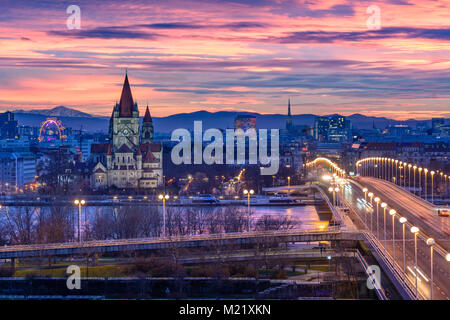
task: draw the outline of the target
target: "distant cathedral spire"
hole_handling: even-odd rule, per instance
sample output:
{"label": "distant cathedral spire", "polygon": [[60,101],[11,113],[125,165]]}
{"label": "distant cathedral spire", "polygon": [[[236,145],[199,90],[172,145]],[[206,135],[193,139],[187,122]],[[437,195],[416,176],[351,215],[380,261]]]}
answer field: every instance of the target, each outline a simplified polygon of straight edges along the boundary
{"label": "distant cathedral spire", "polygon": [[286,128],[287,130],[291,130],[292,128],[292,119],[291,110],[290,99],[288,99],[288,114],[286,120]]}
{"label": "distant cathedral spire", "polygon": [[143,143],[147,142],[152,143],[153,141],[154,130],[153,126],[152,117],[151,117],[148,105],[147,106],[143,120],[142,126],[141,137],[141,142]]}

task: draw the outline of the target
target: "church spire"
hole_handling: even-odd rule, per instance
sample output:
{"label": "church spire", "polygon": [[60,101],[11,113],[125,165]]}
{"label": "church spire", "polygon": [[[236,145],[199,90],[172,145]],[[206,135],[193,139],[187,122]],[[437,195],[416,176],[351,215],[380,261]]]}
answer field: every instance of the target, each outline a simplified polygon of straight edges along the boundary
{"label": "church spire", "polygon": [[154,130],[153,126],[152,117],[151,117],[148,105],[147,106],[143,120],[141,134],[141,142],[144,143],[153,143]]}
{"label": "church spire", "polygon": [[144,117],[143,122],[152,122],[152,118],[150,114],[148,104],[147,106]]}
{"label": "church spire", "polygon": [[288,114],[286,120],[286,128],[287,130],[291,130],[292,128],[292,121],[291,110],[290,99],[288,99]]}
{"label": "church spire", "polygon": [[124,82],[121,96],[119,104],[119,117],[132,117],[133,113],[133,108],[134,104],[128,79],[127,72],[126,70],[126,74]]}

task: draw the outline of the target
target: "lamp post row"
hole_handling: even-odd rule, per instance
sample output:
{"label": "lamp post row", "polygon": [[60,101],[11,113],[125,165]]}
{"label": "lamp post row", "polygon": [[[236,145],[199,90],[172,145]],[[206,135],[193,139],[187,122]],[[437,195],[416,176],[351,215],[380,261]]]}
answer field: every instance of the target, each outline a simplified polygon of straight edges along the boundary
{"label": "lamp post row", "polygon": [[434,188],[435,182],[434,176],[437,175],[444,184],[445,190],[449,190],[450,180],[450,175],[445,174],[441,171],[430,170],[395,159],[380,157],[373,157],[360,160],[356,162],[357,173],[365,175],[371,175],[375,177],[391,181],[406,189],[406,180],[408,177],[408,188],[411,193],[411,170],[412,168],[413,182],[413,193],[417,194],[416,185],[416,171],[418,172],[419,184],[418,193],[421,198],[422,196],[422,170],[424,174],[424,185],[425,201],[428,197],[428,173],[430,174],[431,182],[431,202],[434,203]]}

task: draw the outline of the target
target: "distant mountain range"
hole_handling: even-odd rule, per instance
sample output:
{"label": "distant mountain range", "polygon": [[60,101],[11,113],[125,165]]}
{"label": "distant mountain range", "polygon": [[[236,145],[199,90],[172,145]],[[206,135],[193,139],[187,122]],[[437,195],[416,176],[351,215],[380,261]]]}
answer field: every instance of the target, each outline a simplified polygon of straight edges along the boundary
{"label": "distant mountain range", "polygon": [[[155,132],[164,133],[169,133],[178,128],[193,129],[193,121],[202,121],[203,125],[203,129],[214,128],[234,128],[234,119],[239,115],[250,115],[256,117],[257,121],[257,127],[261,129],[266,128],[285,128],[286,115],[280,114],[265,114],[229,111],[211,112],[202,110],[197,112],[176,114],[165,117],[153,117]],[[100,131],[107,132],[109,121],[109,117],[96,116],[63,106],[59,106],[52,109],[20,110],[14,111],[15,117],[18,121],[19,125],[38,126],[49,117],[56,117],[62,121],[63,126],[70,127],[75,130],[82,129],[87,132],[96,132]],[[418,122],[427,122],[430,127],[431,120],[411,120],[399,121],[383,117],[374,117],[358,114],[354,114],[346,117],[352,122],[354,128],[363,129],[370,129],[374,128],[384,129],[387,125],[404,124],[414,128]],[[313,126],[315,119],[319,116],[311,114],[292,115],[293,125],[302,125]]]}
{"label": "distant mountain range", "polygon": [[13,112],[15,113],[21,113],[36,114],[54,117],[93,117],[92,115],[73,109],[63,106],[58,106],[56,107],[51,109],[47,109],[25,110],[17,110]]}

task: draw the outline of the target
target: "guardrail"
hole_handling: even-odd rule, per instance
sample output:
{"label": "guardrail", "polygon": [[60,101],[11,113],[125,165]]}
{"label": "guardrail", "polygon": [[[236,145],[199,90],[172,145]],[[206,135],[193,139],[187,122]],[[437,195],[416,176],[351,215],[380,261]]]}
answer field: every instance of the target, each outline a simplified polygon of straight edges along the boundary
{"label": "guardrail", "polygon": [[[380,300],[388,300],[388,299],[384,290],[381,285],[380,281],[375,277],[373,278],[376,283],[374,287],[377,295]],[[369,278],[372,278],[373,276],[369,269],[369,265],[361,254],[359,250],[356,250],[356,256],[359,261],[363,267],[366,273]]]}
{"label": "guardrail", "polygon": [[[70,242],[50,244],[22,245],[16,245],[0,247],[0,252],[2,252],[36,250],[45,250],[71,248],[84,248],[104,246],[127,245],[156,243],[179,242],[192,241],[233,239],[278,236],[312,235],[332,234],[347,233],[338,227],[330,227],[325,230],[319,228],[303,230],[299,229],[268,231],[259,231],[228,233],[201,235],[173,236],[169,236],[164,238],[160,237],[146,238],[118,239],[85,241],[80,243],[74,242]],[[349,233],[356,233],[354,232],[346,232]]]}
{"label": "guardrail", "polygon": [[332,212],[332,213],[335,218],[335,219],[339,224],[340,225],[344,226],[344,221],[339,211],[339,209],[338,211],[334,205],[332,205],[332,204],[324,190],[319,186],[315,184],[314,184],[310,187],[317,189],[322,196],[322,197],[326,202]]}
{"label": "guardrail", "polygon": [[[408,295],[411,299],[416,299],[415,294],[415,288],[413,288],[411,283],[405,280],[403,276],[403,272],[399,272],[396,267],[391,265],[392,257],[387,251],[381,249],[381,244],[369,231],[363,230],[361,233],[372,246],[374,250],[375,250],[377,254],[383,261],[386,266],[391,272],[395,278],[395,279],[405,290]],[[346,199],[342,197],[341,201],[343,201],[354,214],[363,222],[362,219],[355,210],[351,207]],[[421,298],[425,298],[422,295]]]}

